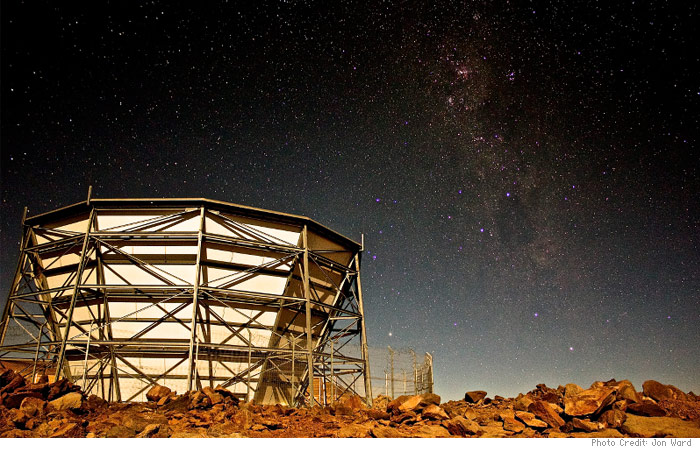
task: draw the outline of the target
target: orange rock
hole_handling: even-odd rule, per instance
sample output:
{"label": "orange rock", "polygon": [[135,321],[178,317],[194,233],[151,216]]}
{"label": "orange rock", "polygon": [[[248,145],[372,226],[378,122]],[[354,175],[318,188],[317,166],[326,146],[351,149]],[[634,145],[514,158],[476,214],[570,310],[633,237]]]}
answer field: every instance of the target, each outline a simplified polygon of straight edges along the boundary
{"label": "orange rock", "polygon": [[541,401],[535,401],[528,407],[529,411],[545,422],[550,426],[554,428],[559,428],[565,424],[563,420],[552,408],[547,402]]}
{"label": "orange rock", "polygon": [[168,396],[173,392],[170,388],[156,384],[147,392],[146,397],[149,401],[157,402],[163,398]]}

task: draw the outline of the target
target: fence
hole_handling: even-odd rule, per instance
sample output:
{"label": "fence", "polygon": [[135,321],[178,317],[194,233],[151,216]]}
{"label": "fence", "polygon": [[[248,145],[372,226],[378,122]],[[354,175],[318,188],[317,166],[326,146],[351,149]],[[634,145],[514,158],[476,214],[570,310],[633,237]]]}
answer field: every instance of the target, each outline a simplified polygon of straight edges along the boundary
{"label": "fence", "polygon": [[432,393],[434,384],[433,371],[433,356],[429,353],[424,353],[422,362],[419,361],[419,357],[412,348],[393,348],[389,346],[385,349],[370,348],[370,361],[372,372],[372,378],[373,396],[384,395],[391,398],[395,398],[402,395],[410,395],[426,393]]}

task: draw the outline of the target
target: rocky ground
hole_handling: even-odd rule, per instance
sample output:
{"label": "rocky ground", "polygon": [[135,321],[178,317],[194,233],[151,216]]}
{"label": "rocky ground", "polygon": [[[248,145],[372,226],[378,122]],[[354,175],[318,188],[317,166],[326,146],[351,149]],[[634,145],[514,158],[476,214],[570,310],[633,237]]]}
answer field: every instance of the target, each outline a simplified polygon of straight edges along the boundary
{"label": "rocky ground", "polygon": [[365,407],[359,397],[346,397],[329,407],[295,408],[242,403],[224,388],[208,389],[177,395],[165,387],[155,386],[147,393],[147,403],[109,403],[93,395],[85,396],[76,385],[64,380],[31,384],[15,372],[8,370],[0,373],[0,437],[353,437],[608,437],[700,437],[700,397],[654,381],[645,381],[641,393],[628,381],[595,382],[588,390],[571,383],[554,389],[541,384],[535,390],[512,399],[497,396],[490,400],[483,391],[467,392],[464,400],[441,403],[440,397],[434,394],[403,396],[393,400],[381,396],[375,399],[372,409]]}

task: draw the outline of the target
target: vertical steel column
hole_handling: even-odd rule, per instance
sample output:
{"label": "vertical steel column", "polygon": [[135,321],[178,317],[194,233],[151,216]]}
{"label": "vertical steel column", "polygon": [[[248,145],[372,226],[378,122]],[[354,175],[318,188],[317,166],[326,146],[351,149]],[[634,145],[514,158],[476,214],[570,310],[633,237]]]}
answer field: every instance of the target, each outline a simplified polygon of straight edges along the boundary
{"label": "vertical steel column", "polygon": [[198,300],[200,280],[203,233],[205,218],[205,211],[204,206],[200,206],[200,221],[197,239],[198,247],[197,251],[195,275],[193,294],[193,304],[191,324],[191,335],[189,345],[189,356],[187,382],[187,390],[192,391],[192,380],[194,363],[194,343],[196,335],[196,321],[198,309]]}
{"label": "vertical steel column", "polygon": [[292,347],[291,351],[292,359],[291,366],[292,364],[291,386],[292,384],[292,407],[296,407],[296,383],[295,385],[296,377],[296,372],[295,363],[296,359],[295,352],[296,343],[295,345],[296,338],[293,334],[291,343]]}
{"label": "vertical steel column", "polygon": [[390,359],[390,378],[391,398],[395,398],[394,383],[394,351],[389,345],[388,348]]}
{"label": "vertical steel column", "polygon": [[13,280],[4,309],[2,319],[2,330],[0,333],[0,345],[3,345],[9,322],[9,317],[11,310],[11,297],[16,289],[21,279],[22,268],[24,260],[25,249],[28,243],[30,235],[29,231],[25,224],[28,209],[25,205],[23,211],[21,223],[22,225],[22,236],[20,244],[20,252],[18,262]]}
{"label": "vertical steel column", "polygon": [[[370,370],[367,340],[363,302],[360,274],[360,260],[362,253],[362,251],[355,256],[355,262],[357,293],[358,311],[360,315],[361,335],[361,350],[364,369],[365,395],[365,401],[371,408],[373,400],[372,398],[371,375]],[[364,235],[363,237],[363,244],[364,242]]]}
{"label": "vertical steel column", "polygon": [[[81,285],[82,274],[86,264],[87,258],[86,254],[90,238],[90,233],[95,217],[95,209],[91,208],[81,251],[79,264],[76,275],[76,280],[66,321],[66,326],[61,346],[58,357],[58,361],[55,373],[57,381],[64,369],[65,354],[74,311]],[[68,379],[71,380],[70,372],[66,369],[65,374]]]}
{"label": "vertical steel column", "polygon": [[307,363],[308,383],[310,399],[310,406],[313,407],[315,403],[314,392],[313,349],[311,322],[310,282],[308,250],[308,226],[304,224],[303,233],[303,289],[305,301],[306,323],[307,359]]}
{"label": "vertical steel column", "polygon": [[331,384],[331,396],[332,402],[336,402],[336,394],[334,376],[334,340],[331,340],[330,345],[330,370],[331,374],[330,378]]}

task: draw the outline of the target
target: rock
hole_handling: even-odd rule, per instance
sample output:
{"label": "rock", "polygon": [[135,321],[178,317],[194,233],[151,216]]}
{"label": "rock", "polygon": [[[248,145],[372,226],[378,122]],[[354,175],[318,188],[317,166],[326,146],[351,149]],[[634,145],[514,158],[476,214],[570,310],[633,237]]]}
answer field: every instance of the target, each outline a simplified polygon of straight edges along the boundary
{"label": "rock", "polygon": [[666,416],[666,413],[661,407],[654,403],[649,401],[645,401],[643,402],[629,405],[627,408],[627,412],[637,415],[641,416],[652,417],[661,417]]}
{"label": "rock", "polygon": [[168,396],[173,392],[170,388],[156,384],[147,392],[146,397],[149,401],[157,402],[163,398]]}
{"label": "rock", "polygon": [[623,400],[628,402],[628,404],[637,403],[641,402],[641,400],[637,393],[635,388],[632,383],[628,380],[622,380],[617,385],[617,393],[616,398],[618,401]]}
{"label": "rock", "polygon": [[524,430],[525,426],[519,421],[512,417],[505,417],[503,420],[503,428],[508,431],[516,432],[520,432]]}
{"label": "rock", "polygon": [[5,384],[0,390],[0,394],[11,393],[15,391],[26,384],[25,379],[20,375],[11,370],[7,373],[3,373],[3,377]]}
{"label": "rock", "polygon": [[373,427],[372,425],[364,424],[358,424],[354,423],[341,427],[336,433],[336,437],[341,438],[365,438],[370,437],[370,433]]}
{"label": "rock", "polygon": [[516,410],[523,411],[527,411],[528,408],[531,403],[532,405],[533,399],[527,395],[524,395],[520,394],[516,399],[514,403],[514,409]]}
{"label": "rock", "polygon": [[95,395],[89,395],[83,406],[83,407],[89,411],[93,411],[93,412],[101,410],[107,407],[108,405],[107,401]]}
{"label": "rock", "polygon": [[615,388],[607,387],[601,387],[599,388],[593,388],[581,391],[574,395],[564,397],[564,403],[565,413],[570,416],[582,416],[600,413],[606,407],[615,401]]}
{"label": "rock", "polygon": [[511,432],[504,430],[502,426],[498,425],[489,425],[480,427],[481,434],[480,437],[483,438],[501,438],[511,436],[512,434]]}
{"label": "rock", "polygon": [[16,428],[21,429],[25,429],[25,424],[30,418],[26,413],[18,409],[14,408],[9,410],[7,414],[8,419]]}
{"label": "rock", "polygon": [[443,423],[447,428],[449,432],[453,435],[464,437],[477,434],[480,430],[479,425],[471,420],[461,416],[456,417]]}
{"label": "rock", "polygon": [[387,411],[388,409],[387,407],[390,401],[391,400],[387,397],[383,395],[378,396],[372,400],[372,407],[378,410],[382,410]]}
{"label": "rock", "polygon": [[441,426],[437,425],[422,425],[417,429],[412,432],[410,436],[417,438],[446,438],[451,436],[448,430]]}
{"label": "rock", "polygon": [[561,394],[555,390],[546,386],[545,384],[537,384],[536,389],[528,393],[533,399],[540,400],[556,404],[560,402],[561,398]]}
{"label": "rock", "polygon": [[203,387],[202,392],[210,399],[211,403],[211,405],[216,405],[224,402],[224,398],[221,394],[216,392],[215,390],[210,387]]}
{"label": "rock", "polygon": [[135,437],[138,438],[147,438],[151,437],[156,434],[159,430],[161,425],[159,424],[149,424],[144,428],[142,432],[141,432]]}
{"label": "rock", "polygon": [[342,405],[348,408],[352,411],[359,411],[365,409],[365,405],[363,401],[359,396],[355,395],[344,395],[337,401],[333,404]]}
{"label": "rock", "polygon": [[407,437],[396,429],[388,426],[377,425],[370,431],[372,436],[378,438],[396,438]]}
{"label": "rock", "polygon": [[621,427],[624,422],[626,418],[626,413],[620,410],[611,409],[606,411],[599,417],[599,421],[605,425],[609,428],[617,428]]}
{"label": "rock", "polygon": [[431,404],[422,411],[422,417],[427,419],[436,420],[440,421],[449,419],[449,417],[445,411],[437,405]]}
{"label": "rock", "polygon": [[400,404],[399,408],[398,408],[400,412],[415,411],[420,410],[419,407],[422,403],[422,399],[421,395],[415,395],[410,397],[402,403]]}
{"label": "rock", "polygon": [[80,408],[82,404],[82,394],[77,392],[71,392],[49,402],[49,405],[56,410],[75,409]]}
{"label": "rock", "polygon": [[371,409],[367,410],[367,416],[372,419],[375,420],[385,420],[390,418],[390,416],[387,412],[375,409]]}
{"label": "rock", "polygon": [[544,429],[549,425],[543,421],[537,419],[533,413],[521,411],[516,411],[514,416],[530,427]]}
{"label": "rock", "polygon": [[193,391],[189,400],[188,407],[190,409],[204,409],[212,406],[211,401],[207,395],[200,391],[195,391],[194,393]]}
{"label": "rock", "polygon": [[41,398],[41,396],[35,393],[29,392],[19,392],[7,394],[4,398],[3,405],[8,409],[12,409],[19,408],[24,400],[28,398]]}
{"label": "rock", "polygon": [[487,393],[486,391],[470,391],[465,393],[465,401],[471,403],[476,403],[480,401],[486,397]]}
{"label": "rock", "polygon": [[432,405],[436,405],[439,406],[440,404],[441,398],[439,395],[432,393],[427,393],[420,395],[422,399],[422,403],[426,406]]}
{"label": "rock", "polygon": [[38,398],[30,397],[26,397],[21,403],[19,409],[27,415],[27,416],[32,417],[38,414],[39,415],[43,414],[47,403],[43,400]]}
{"label": "rock", "polygon": [[50,438],[78,438],[84,435],[83,431],[79,424],[75,423],[65,423],[54,432],[50,436]]}
{"label": "rock", "polygon": [[561,432],[560,432],[556,430],[552,430],[548,433],[548,437],[551,438],[567,438],[570,436],[565,433]]}
{"label": "rock", "polygon": [[700,437],[700,427],[695,423],[675,418],[665,417],[645,417],[628,414],[626,419],[621,428],[621,431],[634,437],[674,437],[679,438]]}
{"label": "rock", "polygon": [[688,396],[676,387],[671,385],[665,385],[653,380],[648,380],[643,383],[643,391],[644,395],[657,401],[668,400],[675,400],[688,401]]}
{"label": "rock", "polygon": [[399,412],[399,406],[406,402],[411,396],[406,395],[402,395],[395,399],[388,402],[386,408],[387,412]]}
{"label": "rock", "polygon": [[564,425],[565,423],[561,417],[550,407],[549,403],[542,401],[534,401],[528,408],[529,411],[545,422],[550,426],[554,428],[558,428]]}
{"label": "rock", "polygon": [[576,384],[570,383],[565,385],[564,390],[564,397],[572,397],[583,391],[584,391],[584,389]]}
{"label": "rock", "polygon": [[243,429],[237,424],[233,422],[227,421],[228,422],[219,423],[211,425],[207,431],[207,437],[228,437],[239,432]]}
{"label": "rock", "polygon": [[601,423],[595,422],[588,420],[577,418],[572,418],[572,424],[573,428],[579,430],[587,432],[594,432],[602,429],[605,427]]}
{"label": "rock", "polygon": [[75,385],[66,379],[60,379],[50,385],[47,396],[47,400],[50,401],[58,398],[69,392],[76,392],[80,390],[79,386]]}

